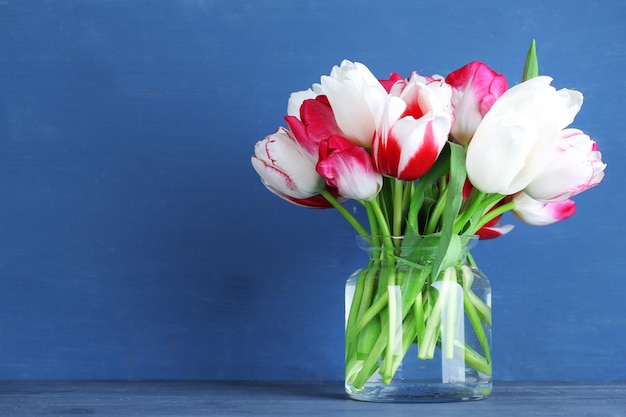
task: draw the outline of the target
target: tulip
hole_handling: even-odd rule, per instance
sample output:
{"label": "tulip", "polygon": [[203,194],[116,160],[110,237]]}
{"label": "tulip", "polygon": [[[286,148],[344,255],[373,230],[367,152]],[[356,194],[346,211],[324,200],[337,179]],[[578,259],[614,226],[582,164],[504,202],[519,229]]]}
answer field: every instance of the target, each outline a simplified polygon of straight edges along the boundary
{"label": "tulip", "polygon": [[570,217],[574,214],[576,209],[575,202],[571,200],[567,200],[555,202],[541,202],[534,199],[524,192],[520,192],[513,197],[514,206],[513,213],[516,218],[523,222],[531,225],[540,226],[552,224],[566,219]]}
{"label": "tulip", "polygon": [[478,126],[493,104],[507,89],[507,82],[504,76],[498,74],[483,63],[473,62],[447,75],[445,80],[452,88],[452,102],[455,107],[454,112],[455,120],[450,134],[458,143],[465,144],[469,143]]}
{"label": "tulip", "polygon": [[314,207],[325,205],[318,195],[325,186],[325,180],[315,171],[315,166],[306,155],[289,132],[280,127],[275,133],[256,143],[255,148],[255,153],[251,160],[253,167],[260,177],[263,183],[269,190],[282,198],[297,204]]}
{"label": "tulip", "polygon": [[294,136],[299,144],[307,153],[312,163],[316,165],[319,155],[319,148],[320,142],[334,135],[340,135],[342,133],[335,120],[334,115],[326,96],[321,95],[313,99],[308,99],[304,100],[299,109],[299,117],[286,115],[285,120]]}
{"label": "tulip", "polygon": [[512,195],[526,188],[549,162],[560,138],[560,132],[573,121],[582,104],[582,94],[573,90],[562,89],[558,91],[550,85],[552,78],[545,76],[539,76],[528,80],[509,89],[495,102],[478,127],[467,149],[466,163],[467,173],[472,184],[482,192]]}
{"label": "tulip", "polygon": [[514,227],[514,226],[510,224],[501,226],[496,224],[497,225],[486,225],[480,228],[476,233],[480,240],[488,240],[497,238],[502,236],[510,232]]}
{"label": "tulip", "polygon": [[406,81],[398,73],[392,72],[390,75],[389,79],[379,80],[379,81],[384,88],[387,93],[392,93],[396,88],[400,88],[400,92],[406,85]]}
{"label": "tulip", "polygon": [[440,78],[425,78],[414,73],[398,96],[386,95],[385,101],[379,100],[375,101],[374,113],[380,121],[372,146],[372,150],[377,169],[382,174],[403,180],[412,181],[422,176],[434,163],[446,143],[452,123],[451,88]]}
{"label": "tulip", "polygon": [[320,158],[316,168],[318,173],[326,180],[329,185],[337,187],[339,194],[343,197],[363,201],[372,200],[379,192],[383,184],[382,176],[374,168],[371,156],[365,149],[338,135],[334,135],[320,143]]}
{"label": "tulip", "polygon": [[542,201],[563,201],[600,183],[604,176],[604,170],[606,166],[602,161],[601,154],[598,150],[597,144],[581,131],[577,129],[566,129],[561,132],[561,139],[558,143],[550,161],[546,166],[533,180],[524,191],[535,199]]}
{"label": "tulip", "polygon": [[310,99],[314,99],[318,96],[322,94],[321,84],[315,84],[307,90],[295,92],[291,93],[288,102],[287,114],[296,118],[300,118],[300,108],[304,101]]}
{"label": "tulip", "polygon": [[338,125],[343,132],[343,136],[360,146],[367,148],[371,147],[372,141],[376,127],[376,123],[371,110],[373,98],[379,99],[386,94],[384,87],[365,65],[344,60],[339,67],[335,66],[332,70],[330,76],[321,76],[321,84],[323,93],[327,96],[335,116]]}

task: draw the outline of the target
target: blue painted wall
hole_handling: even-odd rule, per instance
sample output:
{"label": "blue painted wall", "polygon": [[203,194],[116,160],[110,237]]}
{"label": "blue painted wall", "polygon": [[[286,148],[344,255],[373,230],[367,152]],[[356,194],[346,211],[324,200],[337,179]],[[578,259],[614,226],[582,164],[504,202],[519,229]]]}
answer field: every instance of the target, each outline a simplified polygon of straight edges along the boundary
{"label": "blue painted wall", "polygon": [[366,260],[354,245],[353,232],[335,211],[310,211],[287,204],[265,190],[248,162],[255,143],[282,123],[289,92],[307,88],[344,58],[364,62],[381,78],[391,71],[446,74],[472,60],[482,60],[517,83],[530,39],[538,40],[541,73],[555,77],[554,85],[582,90],[586,100],[575,124],[597,140],[609,165],[603,185],[577,197],[578,213],[566,222],[541,229],[519,224],[509,236],[480,244],[474,253],[493,286],[495,379],[626,379],[626,343],[624,221],[626,165],[619,160],[625,153],[626,4],[620,0],[587,1],[481,0],[464,3],[389,0],[385,2],[336,1],[146,0],[98,0],[90,1],[0,0],[0,379],[47,378],[341,379],[343,370],[343,286],[345,278]]}

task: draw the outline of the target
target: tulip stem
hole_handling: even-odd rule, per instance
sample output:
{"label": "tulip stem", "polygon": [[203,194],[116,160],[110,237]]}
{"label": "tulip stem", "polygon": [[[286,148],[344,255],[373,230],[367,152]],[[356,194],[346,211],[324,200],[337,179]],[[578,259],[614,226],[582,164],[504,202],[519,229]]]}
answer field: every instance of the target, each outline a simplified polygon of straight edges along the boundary
{"label": "tulip stem", "polygon": [[[371,205],[363,203],[364,207],[365,207],[369,223],[370,230],[370,234],[374,239],[378,239],[379,234],[379,228]],[[374,246],[379,246],[381,245],[377,242],[372,242]]]}
{"label": "tulip stem", "polygon": [[372,210],[378,221],[378,225],[380,232],[383,237],[384,241],[384,247],[389,250],[393,250],[394,248],[393,242],[391,238],[391,232],[386,218],[381,208],[376,199],[375,199],[365,203],[369,204]]}
{"label": "tulip stem", "polygon": [[438,226],[447,201],[448,191],[447,193],[448,188],[446,187],[441,193],[432,211],[427,225],[425,230],[425,234],[432,234],[436,232]]}
{"label": "tulip stem", "polygon": [[370,235],[368,232],[358,221],[338,200],[325,188],[319,193],[325,197],[328,202],[346,219],[361,236],[366,237]]}
{"label": "tulip stem", "polygon": [[396,237],[402,235],[403,205],[403,181],[395,179],[394,202],[393,227],[393,233]]}
{"label": "tulip stem", "polygon": [[511,201],[506,203],[486,213],[478,222],[473,228],[473,233],[475,233],[486,224],[490,222],[490,221],[506,212],[515,209],[515,202]]}
{"label": "tulip stem", "polygon": [[461,233],[467,222],[472,216],[476,210],[485,197],[485,193],[482,192],[475,188],[473,188],[470,195],[469,200],[470,198],[469,206],[464,210],[462,215],[455,221],[454,233],[457,234]]}

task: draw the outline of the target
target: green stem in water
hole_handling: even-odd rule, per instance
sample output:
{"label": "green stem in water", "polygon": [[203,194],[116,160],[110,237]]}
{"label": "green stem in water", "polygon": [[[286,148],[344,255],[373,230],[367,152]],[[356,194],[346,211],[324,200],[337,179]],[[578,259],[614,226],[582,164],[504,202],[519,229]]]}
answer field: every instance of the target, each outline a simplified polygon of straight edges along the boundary
{"label": "green stem in water", "polygon": [[360,236],[366,237],[370,235],[368,232],[348,210],[325,188],[319,193],[325,197],[328,202],[350,223]]}
{"label": "green stem in water", "polygon": [[387,345],[387,340],[388,324],[383,326],[380,333],[369,354],[362,364],[361,369],[355,376],[351,384],[356,388],[359,389],[363,387],[367,381],[375,371],[378,366],[378,359]]}
{"label": "green stem in water", "polygon": [[[483,350],[485,359],[489,365],[491,362],[491,358],[488,340],[480,318],[487,313],[483,311],[482,315],[477,310],[478,305],[476,303],[477,298],[471,289],[471,284],[473,281],[473,274],[469,266],[464,266],[461,268],[462,272],[463,288],[464,296],[463,303],[466,315],[473,328],[480,345]],[[488,311],[488,319],[484,321],[491,327],[491,312],[489,307],[481,301],[479,300],[480,309],[486,308]]]}
{"label": "green stem in water", "polygon": [[491,376],[492,372],[491,360],[485,358],[476,352],[469,346],[466,344],[460,347],[464,349],[464,355],[465,363],[482,374]]}
{"label": "green stem in water", "polygon": [[[352,328],[356,322],[360,314],[362,308],[370,303],[372,290],[371,289],[373,280],[367,278],[371,270],[372,269],[368,267],[360,272],[358,279],[356,281],[355,291],[352,298],[346,326],[346,330]],[[357,342],[346,337],[346,361],[355,353]]]}

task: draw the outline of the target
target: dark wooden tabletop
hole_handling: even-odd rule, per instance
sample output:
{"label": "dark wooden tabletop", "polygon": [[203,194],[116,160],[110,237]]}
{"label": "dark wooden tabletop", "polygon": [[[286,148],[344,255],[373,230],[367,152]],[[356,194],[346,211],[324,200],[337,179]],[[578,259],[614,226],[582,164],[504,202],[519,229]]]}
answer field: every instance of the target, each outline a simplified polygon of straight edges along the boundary
{"label": "dark wooden tabletop", "polygon": [[626,382],[612,383],[575,383],[495,382],[493,395],[488,399],[474,402],[430,404],[388,404],[360,402],[346,399],[341,382],[244,382],[152,381],[148,382],[18,381],[0,381],[0,416],[49,416],[61,417],[72,416],[162,416],[179,417],[202,416],[290,416],[322,416],[397,417],[418,415],[444,417],[472,416],[489,417],[541,416],[604,417],[626,416]]}

